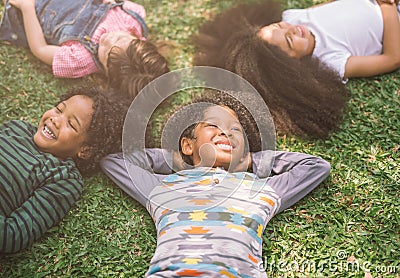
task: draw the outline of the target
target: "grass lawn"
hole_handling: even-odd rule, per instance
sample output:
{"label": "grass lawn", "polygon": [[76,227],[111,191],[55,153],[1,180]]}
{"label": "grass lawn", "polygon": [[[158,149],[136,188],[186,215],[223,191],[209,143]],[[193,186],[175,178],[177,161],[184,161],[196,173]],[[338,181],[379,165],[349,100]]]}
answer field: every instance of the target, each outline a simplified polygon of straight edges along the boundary
{"label": "grass lawn", "polygon": [[[353,80],[346,84],[351,91],[351,97],[341,129],[324,141],[308,141],[287,137],[278,138],[277,149],[304,152],[323,157],[332,164],[332,174],[324,183],[301,202],[274,218],[269,224],[264,234],[263,253],[265,257],[265,266],[269,277],[364,277],[368,272],[374,277],[400,277],[400,153],[400,70],[394,73],[373,78]],[[0,277],[142,277],[147,270],[156,245],[156,235],[153,223],[146,210],[124,193],[101,173],[92,178],[86,179],[82,197],[59,225],[53,228],[40,240],[28,249],[20,253],[0,258]],[[75,80],[62,80],[53,78],[50,68],[36,60],[28,50],[0,44],[0,123],[13,119],[23,119],[37,124],[41,115],[57,101],[59,95],[72,86],[85,83],[89,79]],[[147,8],[147,20],[151,33],[155,39],[174,41],[176,48],[176,58],[171,61],[171,70],[190,66],[193,50],[188,37],[196,31],[201,22],[238,1],[230,0],[215,1],[207,0],[179,0],[175,1],[137,0]],[[306,7],[313,2],[304,0],[287,0],[288,7]]]}

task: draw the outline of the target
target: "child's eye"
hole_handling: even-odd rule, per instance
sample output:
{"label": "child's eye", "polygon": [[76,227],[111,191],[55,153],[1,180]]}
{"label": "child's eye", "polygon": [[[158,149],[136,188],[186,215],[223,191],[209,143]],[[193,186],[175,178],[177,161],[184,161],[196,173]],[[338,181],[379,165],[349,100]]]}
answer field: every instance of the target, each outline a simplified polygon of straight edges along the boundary
{"label": "child's eye", "polygon": [[218,126],[214,124],[208,123],[207,126],[210,127],[214,128],[218,128]]}
{"label": "child's eye", "polygon": [[57,113],[62,113],[62,110],[57,106],[56,105],[55,109]]}
{"label": "child's eye", "polygon": [[232,127],[231,130],[237,132],[242,132],[242,129],[239,127]]}
{"label": "child's eye", "polygon": [[287,35],[288,36],[285,36],[286,41],[289,48],[292,49],[293,49],[293,42],[291,37]]}
{"label": "child's eye", "polygon": [[68,122],[71,128],[77,132],[77,130],[74,124],[70,121]]}

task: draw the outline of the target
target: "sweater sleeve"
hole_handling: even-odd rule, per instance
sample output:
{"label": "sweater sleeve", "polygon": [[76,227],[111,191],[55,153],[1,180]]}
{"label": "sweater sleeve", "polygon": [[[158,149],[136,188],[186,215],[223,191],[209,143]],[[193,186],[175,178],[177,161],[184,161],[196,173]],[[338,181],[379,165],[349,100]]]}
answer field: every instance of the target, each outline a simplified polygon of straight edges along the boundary
{"label": "sweater sleeve", "polygon": [[172,152],[159,149],[146,149],[146,152],[133,152],[124,156],[122,153],[109,155],[103,158],[100,165],[105,174],[110,177],[112,181],[129,195],[144,206],[146,206],[149,194],[155,186],[159,185],[161,180],[168,174],[172,173],[170,166],[172,162]]}
{"label": "sweater sleeve", "polygon": [[[38,239],[49,229],[59,223],[66,214],[81,195],[83,183],[81,176],[76,169],[72,171],[70,167],[59,167],[43,182],[45,183],[40,186],[25,200],[14,210],[9,214],[0,213],[0,253],[15,253],[31,245],[34,241]],[[6,202],[0,205],[0,212],[5,210]]]}
{"label": "sweater sleeve", "polygon": [[[293,152],[276,152],[266,151],[253,154],[253,168],[259,178],[267,178],[267,184],[273,188],[277,192],[281,199],[281,205],[278,213],[290,207],[300,200],[314,189],[327,178],[330,172],[330,164],[322,158],[306,154]],[[264,157],[270,162],[272,157],[272,168],[268,169],[268,167],[260,167]]]}

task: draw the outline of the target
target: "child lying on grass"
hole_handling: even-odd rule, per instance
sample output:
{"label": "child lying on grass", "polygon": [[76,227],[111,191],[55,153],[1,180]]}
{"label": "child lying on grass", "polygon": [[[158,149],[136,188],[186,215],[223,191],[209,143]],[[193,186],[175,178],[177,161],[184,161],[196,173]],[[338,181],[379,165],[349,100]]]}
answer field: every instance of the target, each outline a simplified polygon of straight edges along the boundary
{"label": "child lying on grass", "polygon": [[[276,214],[291,206],[308,194],[328,176],[330,171],[330,164],[318,157],[300,153],[265,151],[251,153],[251,148],[257,149],[257,134],[253,133],[256,127],[247,109],[238,101],[226,93],[220,92],[197,101],[209,103],[198,114],[198,121],[189,125],[180,135],[179,143],[180,153],[184,161],[192,166],[173,174],[170,166],[173,159],[172,152],[159,149],[138,150],[128,153],[110,155],[103,159],[101,165],[106,174],[121,188],[147,208],[155,222],[157,231],[157,247],[145,277],[267,277],[263,268],[262,245],[262,234],[269,220]],[[194,111],[179,119],[187,123],[188,116]],[[249,144],[246,143],[246,135],[249,135]],[[264,167],[272,161],[272,167]]]}
{"label": "child lying on grass", "polygon": [[0,27],[0,39],[10,42],[15,45],[28,46],[34,55],[43,62],[52,66],[52,70],[55,77],[68,78],[76,78],[86,76],[98,72],[104,73],[108,84],[114,89],[132,99],[148,83],[159,76],[169,71],[167,61],[159,52],[156,46],[147,39],[147,28],[144,20],[145,14],[145,7],[130,1],[99,1],[77,0],[72,1],[56,0],[6,0],[4,13]]}
{"label": "child lying on grass", "polygon": [[121,144],[121,137],[125,106],[110,92],[103,92],[96,88],[75,88],[62,96],[60,102],[44,113],[37,127],[24,121],[14,120],[4,123],[0,128],[0,254],[17,252],[29,246],[63,218],[80,196],[82,192],[83,182],[82,175],[94,174],[98,169],[100,159],[107,154],[118,151]]}

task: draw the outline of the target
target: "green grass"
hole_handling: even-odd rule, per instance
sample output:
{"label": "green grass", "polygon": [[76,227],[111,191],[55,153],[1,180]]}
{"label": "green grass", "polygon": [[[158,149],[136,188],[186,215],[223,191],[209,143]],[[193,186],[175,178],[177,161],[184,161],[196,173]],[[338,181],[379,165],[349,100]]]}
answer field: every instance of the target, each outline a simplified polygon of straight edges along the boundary
{"label": "green grass", "polygon": [[[306,141],[288,137],[278,138],[277,147],[284,150],[305,152],[321,156],[332,164],[332,172],[327,181],[301,202],[274,218],[268,225],[264,235],[264,246],[265,266],[270,277],[365,277],[365,269],[369,269],[373,277],[400,277],[400,196],[399,192],[400,178],[400,71],[379,77],[353,80],[346,85],[352,91],[348,109],[340,131],[333,134],[325,141]],[[98,175],[85,181],[83,196],[58,226],[53,228],[40,240],[28,249],[20,253],[0,258],[0,277],[142,277],[146,272],[156,244],[156,235],[153,223],[146,210],[124,193],[103,175]],[[11,119],[23,119],[37,124],[42,113],[56,102],[60,94],[73,85],[86,83],[87,79],[70,81],[52,78],[50,68],[37,61],[27,50],[6,45],[0,45],[0,87],[1,123]],[[154,38],[173,41],[176,46],[176,58],[171,61],[171,69],[177,69],[190,66],[193,50],[188,37],[196,31],[200,23],[219,11],[232,5],[235,1],[188,0],[170,1],[139,1],[147,7],[147,21]],[[289,7],[305,7],[313,1],[287,1]]]}

